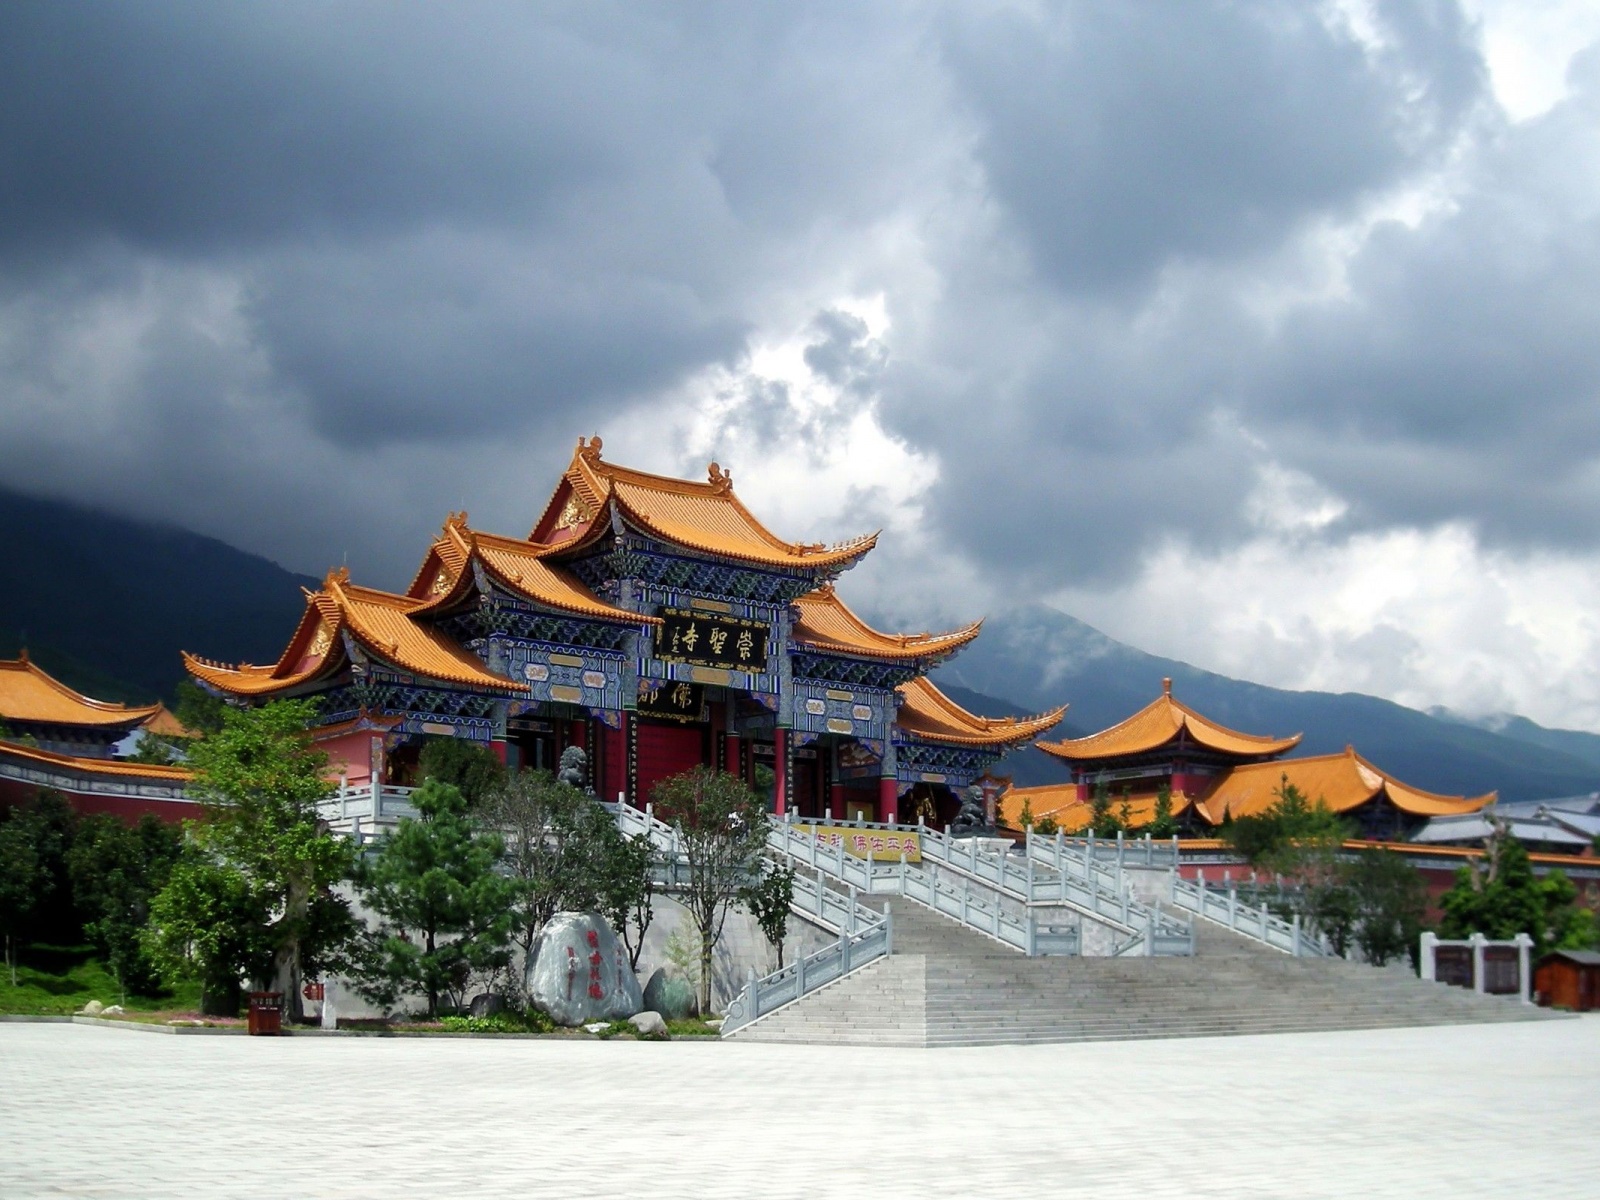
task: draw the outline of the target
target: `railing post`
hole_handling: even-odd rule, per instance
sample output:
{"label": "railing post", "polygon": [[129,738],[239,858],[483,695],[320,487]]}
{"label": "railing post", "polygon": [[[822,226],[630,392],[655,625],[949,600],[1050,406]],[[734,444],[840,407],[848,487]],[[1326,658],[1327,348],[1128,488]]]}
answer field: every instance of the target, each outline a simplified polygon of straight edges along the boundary
{"label": "railing post", "polygon": [[963,924],[970,925],[969,908],[970,885],[964,880],[963,881],[960,896],[960,905],[961,919]]}
{"label": "railing post", "polygon": [[1146,920],[1146,944],[1145,953],[1146,957],[1153,957],[1155,953],[1155,943],[1157,927],[1156,911],[1147,909]]}
{"label": "railing post", "polygon": [[1484,952],[1487,940],[1483,934],[1474,931],[1469,938],[1472,953],[1474,984],[1474,991],[1483,995],[1486,991],[1486,981],[1484,975]]}
{"label": "railing post", "polygon": [[1293,957],[1302,957],[1301,932],[1301,917],[1299,913],[1294,913],[1292,919]]}
{"label": "railing post", "polygon": [[892,954],[893,934],[892,920],[889,901],[885,901],[883,921],[885,944],[885,956]]}
{"label": "railing post", "polygon": [[348,773],[342,772],[340,776],[339,786],[340,818],[348,818]]}
{"label": "railing post", "polygon": [[1037,956],[1037,921],[1030,915],[1027,919],[1026,927],[1025,950],[1026,957],[1032,958]]}
{"label": "railing post", "polygon": [[1530,958],[1532,943],[1531,936],[1524,932],[1517,934],[1514,941],[1519,953],[1519,999],[1524,1004],[1532,1004],[1531,987]]}
{"label": "railing post", "polygon": [[1124,832],[1118,828],[1116,835],[1116,866],[1120,878],[1124,863],[1124,851],[1125,847],[1124,836]]}
{"label": "railing post", "polygon": [[795,964],[797,985],[796,998],[799,999],[805,995],[805,971],[806,955],[802,952],[797,955]]}
{"label": "railing post", "polygon": [[1153,864],[1153,845],[1150,833],[1146,832],[1143,837],[1145,857],[1145,865],[1149,866]]}
{"label": "railing post", "polygon": [[1176,867],[1180,861],[1179,846],[1179,836],[1175,833],[1171,838],[1174,866]]}
{"label": "railing post", "polygon": [[851,941],[849,934],[841,932],[839,940],[839,951],[841,959],[841,976],[849,973],[851,953],[850,949]]}
{"label": "railing post", "polygon": [[1269,942],[1268,929],[1269,914],[1267,905],[1264,902],[1260,907],[1260,928],[1261,940],[1265,943]]}
{"label": "railing post", "polygon": [[1228,888],[1228,920],[1229,928],[1237,929],[1237,889],[1230,884]]}
{"label": "railing post", "polygon": [[1437,935],[1430,931],[1423,931],[1420,938],[1419,963],[1419,977],[1426,981],[1436,981],[1436,951],[1439,941]]}
{"label": "railing post", "polygon": [[847,920],[849,932],[854,932],[856,927],[857,890],[855,884],[848,884],[848,898],[849,907]]}
{"label": "railing post", "polygon": [[1034,900],[1035,871],[1033,858],[1029,857],[1026,861],[1026,895],[1029,902]]}
{"label": "railing post", "polygon": [[381,781],[375,773],[370,781],[372,808],[375,832],[379,823],[381,815]]}

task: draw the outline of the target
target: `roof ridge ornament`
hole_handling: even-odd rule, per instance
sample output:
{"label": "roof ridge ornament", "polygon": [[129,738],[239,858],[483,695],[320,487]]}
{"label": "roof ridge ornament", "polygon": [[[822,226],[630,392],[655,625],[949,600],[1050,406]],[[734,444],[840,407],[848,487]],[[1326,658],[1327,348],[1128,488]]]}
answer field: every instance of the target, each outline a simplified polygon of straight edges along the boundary
{"label": "roof ridge ornament", "polygon": [[1169,677],[1164,677],[1162,681],[1163,693],[1164,696],[1170,698],[1172,694],[1172,686],[1173,680]]}
{"label": "roof ridge ornament", "polygon": [[725,472],[717,462],[713,461],[708,465],[708,483],[721,494],[731,490],[732,484],[731,472]]}
{"label": "roof ridge ornament", "polygon": [[347,566],[343,565],[330,569],[324,577],[323,586],[324,590],[330,590],[350,584],[351,576]]}
{"label": "roof ridge ornament", "polygon": [[588,439],[579,436],[577,446],[577,455],[586,461],[592,463],[600,461],[603,444],[602,438],[597,433]]}

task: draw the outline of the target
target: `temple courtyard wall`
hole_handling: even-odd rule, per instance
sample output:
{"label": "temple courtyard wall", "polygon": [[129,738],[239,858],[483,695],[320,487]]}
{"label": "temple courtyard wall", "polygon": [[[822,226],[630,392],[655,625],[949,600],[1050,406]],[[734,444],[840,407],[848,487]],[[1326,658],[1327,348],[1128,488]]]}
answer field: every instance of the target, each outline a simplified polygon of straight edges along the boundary
{"label": "temple courtyard wall", "polygon": [[522,1197],[782,1198],[793,1197],[1244,1197],[1568,1198],[1592,1193],[1593,1131],[1600,1114],[1600,1015],[1560,1021],[1186,1040],[928,1050],[722,1042],[226,1036],[162,1037],[117,1028],[0,1023],[0,1193],[13,1200],[47,1197]]}

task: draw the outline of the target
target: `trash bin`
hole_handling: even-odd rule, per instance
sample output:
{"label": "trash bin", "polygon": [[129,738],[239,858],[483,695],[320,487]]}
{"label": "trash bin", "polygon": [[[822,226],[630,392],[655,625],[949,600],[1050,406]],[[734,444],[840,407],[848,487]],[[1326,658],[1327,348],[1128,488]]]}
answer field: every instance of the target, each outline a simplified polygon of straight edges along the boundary
{"label": "trash bin", "polygon": [[249,997],[248,1020],[248,1034],[253,1035],[277,1035],[281,1033],[281,1015],[283,994],[279,992],[250,992]]}

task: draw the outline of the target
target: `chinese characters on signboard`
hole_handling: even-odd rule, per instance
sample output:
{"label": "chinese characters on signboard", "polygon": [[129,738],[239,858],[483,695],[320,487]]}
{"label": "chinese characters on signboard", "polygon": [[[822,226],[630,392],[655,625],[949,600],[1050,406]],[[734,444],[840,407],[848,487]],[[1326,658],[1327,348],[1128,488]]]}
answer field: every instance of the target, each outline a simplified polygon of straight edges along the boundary
{"label": "chinese characters on signboard", "polygon": [[701,685],[683,682],[641,680],[639,684],[637,711],[641,716],[685,722],[696,722],[702,719],[704,691]]}
{"label": "chinese characters on signboard", "polygon": [[899,861],[902,855],[908,863],[921,862],[920,839],[917,833],[819,825],[807,827],[821,844],[830,848],[842,844],[846,853],[876,861]]}
{"label": "chinese characters on signboard", "polygon": [[709,667],[728,668],[754,673],[766,670],[768,628],[765,624],[734,617],[708,614],[696,611],[662,608],[660,615],[664,623],[657,635],[655,657],[661,660]]}

